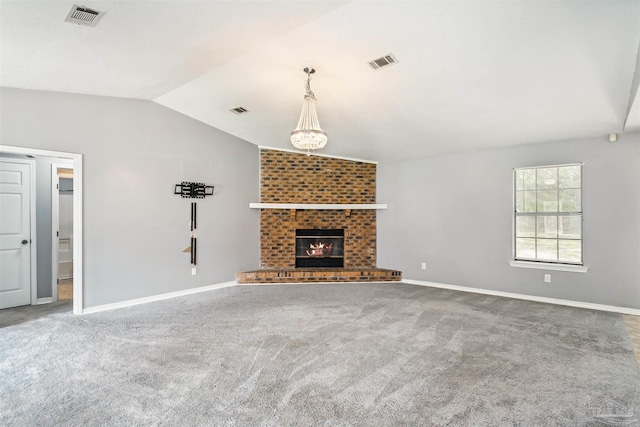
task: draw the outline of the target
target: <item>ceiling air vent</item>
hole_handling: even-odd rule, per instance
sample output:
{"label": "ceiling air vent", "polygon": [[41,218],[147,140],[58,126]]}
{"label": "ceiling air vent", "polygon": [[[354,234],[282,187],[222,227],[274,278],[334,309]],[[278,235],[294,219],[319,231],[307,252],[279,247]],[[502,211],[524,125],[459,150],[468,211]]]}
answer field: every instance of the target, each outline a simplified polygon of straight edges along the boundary
{"label": "ceiling air vent", "polygon": [[97,11],[84,7],[73,5],[72,9],[69,12],[64,22],[67,22],[90,27],[95,27],[100,19],[105,13]]}
{"label": "ceiling air vent", "polygon": [[389,54],[382,57],[373,60],[368,62],[368,63],[373,70],[377,70],[388,66],[393,65],[398,63],[398,60],[391,54]]}
{"label": "ceiling air vent", "polygon": [[243,114],[248,112],[248,110],[243,107],[238,107],[228,110],[231,111],[233,113],[238,115]]}

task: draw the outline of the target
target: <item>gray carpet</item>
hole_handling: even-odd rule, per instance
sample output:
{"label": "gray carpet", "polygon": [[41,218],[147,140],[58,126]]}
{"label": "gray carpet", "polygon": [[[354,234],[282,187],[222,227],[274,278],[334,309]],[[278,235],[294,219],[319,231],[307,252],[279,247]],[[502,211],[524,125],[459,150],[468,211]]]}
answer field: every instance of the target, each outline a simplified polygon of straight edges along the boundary
{"label": "gray carpet", "polygon": [[613,425],[638,425],[640,414],[640,372],[620,315],[608,313],[400,284],[287,285],[283,286],[241,286],[92,315],[73,317],[69,303],[0,311],[0,426],[316,426],[426,426],[453,425],[490,426]]}

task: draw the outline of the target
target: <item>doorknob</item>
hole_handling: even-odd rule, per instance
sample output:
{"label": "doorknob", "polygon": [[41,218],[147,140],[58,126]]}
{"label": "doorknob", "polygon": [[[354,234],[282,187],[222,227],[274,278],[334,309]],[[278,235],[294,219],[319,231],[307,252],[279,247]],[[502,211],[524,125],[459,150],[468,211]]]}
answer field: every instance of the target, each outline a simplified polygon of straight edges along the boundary
{"label": "doorknob", "polygon": [[24,245],[26,245],[28,242],[28,240],[22,240],[21,244],[22,243]]}

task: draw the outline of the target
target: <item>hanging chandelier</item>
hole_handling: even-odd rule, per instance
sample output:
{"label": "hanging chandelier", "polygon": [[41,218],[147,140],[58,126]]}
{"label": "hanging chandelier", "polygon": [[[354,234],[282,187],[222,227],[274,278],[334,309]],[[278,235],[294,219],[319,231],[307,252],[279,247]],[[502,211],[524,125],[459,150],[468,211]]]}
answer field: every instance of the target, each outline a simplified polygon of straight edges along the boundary
{"label": "hanging chandelier", "polygon": [[298,124],[295,130],[291,134],[291,141],[294,147],[307,151],[307,155],[310,155],[310,150],[322,149],[326,145],[327,139],[327,134],[320,127],[316,111],[315,104],[316,99],[314,94],[311,90],[310,85],[311,75],[315,73],[314,68],[308,67],[303,69],[307,75],[306,86],[305,84],[306,92],[302,110]]}

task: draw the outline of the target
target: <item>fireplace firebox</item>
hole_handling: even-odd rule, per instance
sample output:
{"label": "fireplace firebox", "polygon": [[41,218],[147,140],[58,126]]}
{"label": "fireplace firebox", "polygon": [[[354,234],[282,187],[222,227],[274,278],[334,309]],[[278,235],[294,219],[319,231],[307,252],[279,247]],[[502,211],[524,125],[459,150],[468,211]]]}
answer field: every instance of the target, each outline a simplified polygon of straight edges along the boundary
{"label": "fireplace firebox", "polygon": [[344,267],[344,229],[298,229],[296,232],[296,250],[295,267]]}

